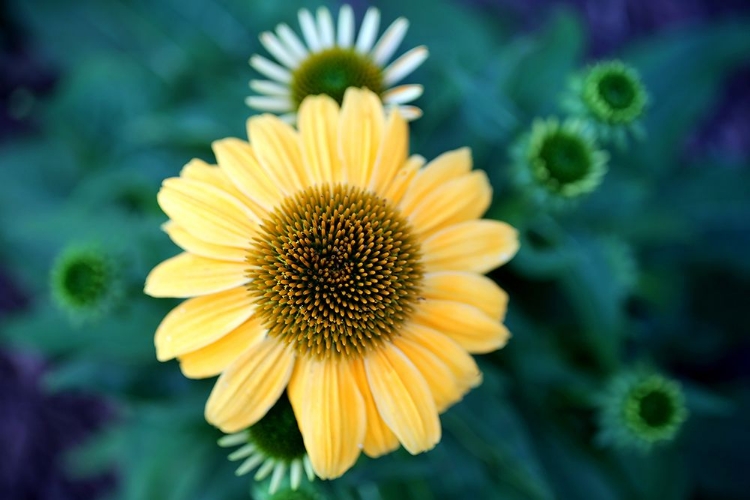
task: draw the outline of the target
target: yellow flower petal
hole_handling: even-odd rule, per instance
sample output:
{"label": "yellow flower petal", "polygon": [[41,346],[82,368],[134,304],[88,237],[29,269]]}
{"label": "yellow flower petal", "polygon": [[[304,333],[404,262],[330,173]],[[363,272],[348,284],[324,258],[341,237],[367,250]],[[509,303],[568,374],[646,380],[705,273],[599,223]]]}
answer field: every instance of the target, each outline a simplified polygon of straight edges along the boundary
{"label": "yellow flower petal", "polygon": [[465,392],[469,389],[478,386],[482,380],[482,375],[471,355],[455,341],[433,329],[416,323],[411,323],[402,329],[402,339],[420,345],[441,360],[452,373],[461,390]]}
{"label": "yellow flower petal", "polygon": [[369,184],[369,189],[377,193],[383,193],[396,177],[398,172],[404,165],[407,159],[409,146],[409,130],[406,122],[398,111],[394,110],[389,115],[385,128],[384,135]]}
{"label": "yellow flower petal", "polygon": [[367,426],[363,444],[363,450],[365,454],[373,458],[376,458],[397,449],[399,445],[398,439],[383,420],[378,411],[371,392],[363,361],[360,359],[353,361],[352,372],[364,400],[365,406]]}
{"label": "yellow flower petal", "polygon": [[222,170],[218,166],[210,165],[199,159],[193,159],[183,167],[180,173],[180,177],[200,181],[214,186],[228,193],[239,200],[246,201],[246,197],[236,187]]}
{"label": "yellow flower petal", "polygon": [[428,384],[412,362],[397,348],[391,343],[383,348],[368,354],[364,361],[368,380],[375,403],[382,418],[397,437],[407,451],[414,454],[432,449],[441,437],[441,429],[436,406]]}
{"label": "yellow flower petal", "polygon": [[332,479],[340,476],[354,464],[360,453],[365,434],[366,425],[365,404],[353,376],[350,360],[327,359],[322,361],[312,360],[307,363],[304,371],[294,373],[302,378],[298,383],[302,383],[301,411],[297,416],[299,425],[308,454],[316,474],[323,479]]}
{"label": "yellow flower petal", "polygon": [[406,213],[411,213],[419,203],[430,193],[449,181],[456,179],[470,172],[472,166],[471,151],[467,148],[461,148],[456,150],[444,153],[436,158],[419,171],[410,184],[400,203],[400,208]]}
{"label": "yellow flower petal", "polygon": [[183,374],[187,377],[196,379],[210,377],[220,374],[248,348],[262,340],[266,332],[257,316],[253,316],[244,323],[215,342],[197,350],[183,355],[179,357],[180,366]]}
{"label": "yellow flower petal", "polygon": [[418,200],[411,212],[406,212],[407,216],[417,230],[424,235],[430,234],[451,225],[479,218],[485,213],[491,203],[492,190],[485,173],[481,171],[475,171],[438,186]]}
{"label": "yellow flower petal", "polygon": [[225,192],[211,185],[191,179],[171,178],[164,181],[163,186],[158,195],[159,204],[168,216],[192,235],[205,241],[227,246],[246,248],[257,229],[258,217],[239,201]]}
{"label": "yellow flower petal", "polygon": [[298,125],[302,142],[302,157],[310,178],[313,184],[330,183],[340,181],[342,177],[341,164],[337,150],[339,109],[337,102],[325,95],[307,97],[300,106],[298,116]]}
{"label": "yellow flower petal", "polygon": [[304,375],[310,371],[308,365],[310,361],[306,356],[298,356],[295,364],[294,369],[287,387],[287,392],[289,400],[292,406],[298,421],[302,413],[302,404],[304,393],[304,382],[305,378]]}
{"label": "yellow flower petal", "polygon": [[224,371],[217,381],[206,404],[205,415],[206,420],[226,433],[233,433],[244,429],[259,421],[276,402],[284,390],[291,375],[295,358],[288,345],[275,338],[266,338],[249,348]]}
{"label": "yellow flower petal", "polygon": [[262,207],[267,211],[273,210],[283,198],[284,192],[282,188],[265,168],[261,166],[252,147],[246,142],[233,137],[213,142],[212,147],[221,168],[236,187],[248,198]]}
{"label": "yellow flower petal", "polygon": [[478,309],[458,302],[445,300],[425,300],[420,303],[413,317],[414,322],[434,329],[450,337],[470,353],[486,353],[499,349],[505,345],[510,335],[507,329],[503,324],[488,317]]}
{"label": "yellow flower petal", "polygon": [[245,262],[247,258],[247,249],[241,248],[218,245],[204,241],[194,236],[172,221],[170,221],[162,225],[162,229],[167,233],[172,241],[184,250],[203,257],[220,260],[238,262]]}
{"label": "yellow flower petal", "polygon": [[210,165],[204,161],[199,159],[193,159],[183,167],[180,173],[181,178],[194,180],[209,184],[227,193],[239,201],[253,212],[257,218],[261,218],[267,214],[267,210],[243,193],[237,187],[224,170],[216,165]]}
{"label": "yellow flower petal", "polygon": [[385,120],[381,101],[375,94],[351,87],[346,90],[340,114],[338,151],[341,155],[343,169],[344,181],[351,185],[368,187],[382,139]]}
{"label": "yellow flower petal", "polygon": [[444,362],[423,346],[402,336],[393,340],[393,344],[409,359],[425,379],[433,397],[438,412],[442,412],[462,398],[466,389],[460,386],[457,380]]}
{"label": "yellow flower petal", "polygon": [[412,181],[424,164],[425,160],[422,156],[416,155],[412,155],[401,168],[398,169],[389,186],[382,192],[382,196],[390,201],[397,206],[407,191]]}
{"label": "yellow flower petal", "polygon": [[168,313],[158,328],[155,335],[155,342],[157,357],[162,362],[201,348],[216,341],[246,321],[252,313],[254,308],[249,294],[244,287],[230,290],[211,295],[199,297],[187,300]]}
{"label": "yellow flower petal", "polygon": [[183,298],[210,294],[230,289],[246,284],[250,280],[246,275],[247,263],[224,261],[201,257],[186,252],[164,261],[155,267],[147,276],[144,292],[153,297],[176,297]]}
{"label": "yellow flower petal", "polygon": [[451,300],[464,303],[477,308],[493,319],[503,321],[507,308],[508,294],[489,278],[474,273],[451,271],[443,271],[424,274],[422,294],[427,299]]}
{"label": "yellow flower petal", "polygon": [[300,148],[300,137],[296,130],[273,115],[266,114],[252,117],[247,121],[248,135],[258,160],[269,176],[275,179],[275,183],[287,195],[292,194],[310,184],[311,180],[306,174],[302,160]]}
{"label": "yellow flower petal", "polygon": [[506,223],[490,220],[473,220],[450,226],[432,235],[424,241],[422,246],[423,262],[428,272],[452,270],[485,273],[509,261],[515,254],[519,247],[517,231]]}

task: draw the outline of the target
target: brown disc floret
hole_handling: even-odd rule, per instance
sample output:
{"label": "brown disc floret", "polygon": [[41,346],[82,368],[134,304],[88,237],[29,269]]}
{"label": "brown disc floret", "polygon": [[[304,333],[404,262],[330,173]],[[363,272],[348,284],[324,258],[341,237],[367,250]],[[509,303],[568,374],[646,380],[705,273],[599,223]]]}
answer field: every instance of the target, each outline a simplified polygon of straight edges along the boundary
{"label": "brown disc floret", "polygon": [[396,335],[416,304],[423,274],[419,248],[409,223],[389,201],[361,188],[344,185],[323,185],[308,188],[286,199],[261,225],[261,232],[254,240],[248,256],[250,282],[248,286],[256,301],[258,314],[271,335],[281,338],[295,346],[299,353],[321,358],[337,355],[361,355]]}

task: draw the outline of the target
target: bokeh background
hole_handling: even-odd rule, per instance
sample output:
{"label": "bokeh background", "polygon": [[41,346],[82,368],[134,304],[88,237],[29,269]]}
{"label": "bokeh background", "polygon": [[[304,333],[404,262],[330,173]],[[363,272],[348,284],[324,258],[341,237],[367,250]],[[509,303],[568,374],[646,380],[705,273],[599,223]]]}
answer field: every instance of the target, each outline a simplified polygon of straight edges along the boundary
{"label": "bokeh background", "polygon": [[[418,104],[426,114],[412,126],[412,151],[428,157],[464,145],[472,147],[476,166],[489,172],[496,194],[490,216],[510,221],[522,230],[523,249],[510,265],[491,274],[511,295],[508,325],[515,336],[504,350],[480,357],[485,383],[443,416],[444,440],[434,451],[414,458],[402,451],[375,461],[364,458],[342,480],[318,485],[328,498],[395,499],[744,499],[750,491],[750,335],[747,318],[750,289],[750,4],[745,0],[391,0],[379,2],[385,24],[403,14],[412,22],[403,47],[428,44],[432,56],[408,81],[426,85]],[[141,286],[149,268],[178,251],[158,228],[166,219],[154,201],[161,179],[172,176],[193,156],[211,160],[211,140],[244,135],[249,56],[262,51],[256,35],[284,21],[296,27],[296,10],[321,3],[242,0],[6,0],[0,3],[0,450],[0,500],[86,500],[95,498],[173,500],[249,498],[250,478],[237,478],[201,413],[212,382],[184,380],[176,363],[157,363],[151,338],[159,320],[177,302],[144,297]],[[562,211],[549,213],[527,203],[511,183],[509,149],[535,118],[560,114],[559,101],[571,73],[596,60],[618,57],[639,69],[651,98],[643,140],[611,151],[610,171],[598,190]],[[690,415],[675,439],[646,453],[597,444],[596,398],[614,375],[640,365],[680,381]],[[123,293],[107,314],[84,322],[56,306],[50,298],[49,273],[56,256],[72,244],[95,244],[114,258],[119,268]],[[368,4],[354,1],[358,21]]]}

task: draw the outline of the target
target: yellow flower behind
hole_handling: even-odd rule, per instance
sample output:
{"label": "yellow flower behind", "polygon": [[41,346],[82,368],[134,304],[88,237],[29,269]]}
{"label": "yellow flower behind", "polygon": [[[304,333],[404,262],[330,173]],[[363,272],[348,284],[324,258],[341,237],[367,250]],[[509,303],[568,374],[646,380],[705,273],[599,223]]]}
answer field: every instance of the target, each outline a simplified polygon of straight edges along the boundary
{"label": "yellow flower behind", "polygon": [[510,336],[503,324],[508,295],[483,274],[509,260],[518,249],[517,232],[504,222],[479,220],[491,202],[491,188],[484,172],[473,171],[468,149],[447,152],[426,165],[422,156],[408,156],[408,127],[398,112],[386,114],[378,97],[368,90],[348,89],[341,106],[327,96],[308,96],[300,106],[297,129],[268,114],[248,120],[249,142],[228,138],[213,143],[218,167],[193,159],[178,177],[165,180],[157,199],[170,220],[163,229],[185,252],[158,265],[148,277],[145,290],[151,296],[189,298],[166,316],[155,334],[157,357],[163,361],[178,358],[185,376],[199,378],[220,375],[206,406],[206,419],[228,434],[240,431],[260,420],[286,388],[315,473],[322,478],[337,478],[353,465],[361,451],[374,458],[403,445],[412,454],[432,449],[441,437],[439,415],[482,380],[471,353],[485,353],[502,347]]}

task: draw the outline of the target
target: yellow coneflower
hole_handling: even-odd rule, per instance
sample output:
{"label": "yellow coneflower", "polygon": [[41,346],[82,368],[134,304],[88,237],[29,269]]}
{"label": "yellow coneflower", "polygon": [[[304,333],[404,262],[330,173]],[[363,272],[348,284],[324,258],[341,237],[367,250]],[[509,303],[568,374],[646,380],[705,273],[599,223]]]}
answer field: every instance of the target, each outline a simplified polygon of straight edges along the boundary
{"label": "yellow coneflower", "polygon": [[441,439],[439,414],[481,381],[481,375],[470,353],[484,353],[503,347],[510,335],[502,323],[507,303],[507,294],[482,274],[509,261],[518,249],[516,230],[501,221],[478,220],[490,205],[491,188],[484,172],[473,171],[468,149],[447,152],[425,166],[423,157],[408,157],[408,127],[398,112],[385,113],[379,97],[369,90],[348,89],[341,108],[330,96],[307,97],[299,110],[298,130],[269,114],[248,120],[249,143],[235,138],[214,142],[218,167],[193,160],[178,177],[165,180],[157,200],[171,220],[164,229],[185,252],[158,265],[147,278],[146,293],[158,297],[192,297],[168,314],[156,332],[155,343],[159,360],[178,358],[187,377],[207,377],[221,374],[206,405],[206,419],[226,433],[236,433],[259,421],[286,389],[313,467],[320,478],[337,478],[353,465],[362,450],[373,458],[393,450],[401,443],[411,454],[429,450]]}

